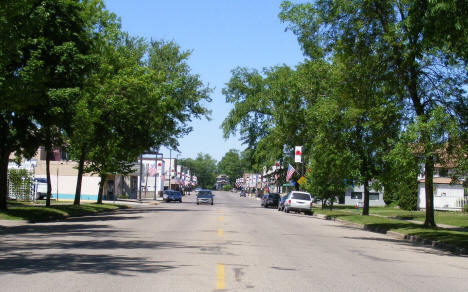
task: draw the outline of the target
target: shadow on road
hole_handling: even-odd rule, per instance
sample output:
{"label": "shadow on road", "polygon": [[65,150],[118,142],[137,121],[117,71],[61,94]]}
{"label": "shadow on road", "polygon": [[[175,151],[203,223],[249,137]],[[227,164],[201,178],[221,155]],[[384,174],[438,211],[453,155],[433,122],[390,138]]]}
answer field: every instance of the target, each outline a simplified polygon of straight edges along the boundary
{"label": "shadow on road", "polygon": [[95,273],[125,276],[133,276],[137,273],[157,273],[174,269],[179,266],[168,264],[170,262],[152,261],[142,257],[132,257],[109,255],[90,255],[74,253],[48,254],[35,256],[15,253],[1,256],[0,273],[9,273],[24,274],[67,271],[96,274]]}

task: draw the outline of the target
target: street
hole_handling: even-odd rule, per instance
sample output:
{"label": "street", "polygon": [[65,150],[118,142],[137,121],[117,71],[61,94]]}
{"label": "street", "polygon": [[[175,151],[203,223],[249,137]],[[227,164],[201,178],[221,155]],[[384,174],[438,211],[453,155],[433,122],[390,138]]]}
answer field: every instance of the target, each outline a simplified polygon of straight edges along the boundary
{"label": "street", "polygon": [[183,203],[162,203],[158,205],[136,205],[127,210],[51,223],[23,224],[0,228],[0,291],[212,291],[216,290],[247,291],[467,291],[468,258],[426,247],[419,246],[381,234],[364,231],[337,222],[322,220],[315,217],[292,213],[288,214],[272,209],[260,208],[260,201],[249,198],[240,198],[238,193],[215,192],[215,205],[196,205],[194,195],[183,197]]}

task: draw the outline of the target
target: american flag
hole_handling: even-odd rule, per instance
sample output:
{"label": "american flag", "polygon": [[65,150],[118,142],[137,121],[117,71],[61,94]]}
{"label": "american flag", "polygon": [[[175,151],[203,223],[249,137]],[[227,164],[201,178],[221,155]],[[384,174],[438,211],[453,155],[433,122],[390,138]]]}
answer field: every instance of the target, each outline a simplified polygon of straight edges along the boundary
{"label": "american flag", "polygon": [[290,164],[288,164],[288,168],[286,177],[286,181],[288,182],[292,176],[294,174],[295,170]]}

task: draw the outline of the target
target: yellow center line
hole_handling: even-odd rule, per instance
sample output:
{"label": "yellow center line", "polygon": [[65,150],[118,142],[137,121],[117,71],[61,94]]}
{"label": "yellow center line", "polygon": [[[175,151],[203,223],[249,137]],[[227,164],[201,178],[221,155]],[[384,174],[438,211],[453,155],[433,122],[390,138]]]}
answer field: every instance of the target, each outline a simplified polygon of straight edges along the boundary
{"label": "yellow center line", "polygon": [[221,221],[223,221],[223,216],[219,216],[219,221],[223,222]]}
{"label": "yellow center line", "polygon": [[224,289],[225,289],[225,282],[224,265],[222,264],[217,264],[217,271],[216,288],[217,290]]}
{"label": "yellow center line", "polygon": [[222,229],[218,229],[218,236],[221,237],[223,236],[223,230]]}

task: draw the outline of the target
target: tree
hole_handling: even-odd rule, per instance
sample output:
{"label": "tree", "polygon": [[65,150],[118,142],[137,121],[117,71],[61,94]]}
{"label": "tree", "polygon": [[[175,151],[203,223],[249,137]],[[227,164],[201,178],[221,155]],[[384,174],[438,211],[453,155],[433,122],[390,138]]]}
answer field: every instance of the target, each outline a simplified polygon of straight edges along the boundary
{"label": "tree", "polygon": [[228,151],[218,163],[217,168],[219,174],[224,174],[228,176],[231,185],[235,185],[236,179],[242,177],[244,172],[247,170],[241,159],[241,155],[238,150],[232,149]]}
{"label": "tree", "polygon": [[216,161],[208,154],[199,153],[195,159],[190,158],[184,159],[180,159],[179,164],[186,167],[190,169],[191,173],[197,177],[200,187],[205,188],[212,189],[216,181],[216,174],[217,172]]}
{"label": "tree", "polygon": [[[390,98],[398,97],[401,104],[405,107],[403,123],[414,122],[418,119],[426,124],[429,120],[431,113],[437,106],[443,106],[448,113],[457,114],[454,105],[459,104],[466,97],[462,89],[465,82],[463,76],[466,72],[459,59],[455,58],[447,51],[434,49],[431,31],[426,29],[432,13],[424,1],[387,1],[353,2],[326,0],[312,3],[294,5],[288,1],[283,2],[280,18],[290,24],[289,28],[297,35],[305,54],[314,59],[327,59],[338,54],[356,52],[356,47],[363,43],[372,44],[372,52],[380,63],[382,69],[377,72],[387,91],[385,95]],[[425,167],[426,211],[425,226],[434,227],[433,184],[433,176],[435,157],[426,146],[423,154]],[[432,137],[428,131],[420,132],[422,144],[433,143]]]}
{"label": "tree", "polygon": [[[0,5],[0,33],[1,37],[0,60],[0,93],[2,100],[0,105],[1,111],[0,128],[2,139],[0,154],[0,209],[6,209],[6,173],[9,155],[14,151],[18,155],[32,156],[37,149],[38,141],[46,142],[47,149],[51,142],[51,135],[41,135],[49,133],[51,128],[57,125],[61,126],[59,117],[76,87],[83,76],[87,45],[82,12],[84,4],[76,1],[68,0],[57,1],[44,0],[40,1],[2,1]],[[47,137],[39,140],[38,137]]]}

